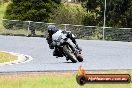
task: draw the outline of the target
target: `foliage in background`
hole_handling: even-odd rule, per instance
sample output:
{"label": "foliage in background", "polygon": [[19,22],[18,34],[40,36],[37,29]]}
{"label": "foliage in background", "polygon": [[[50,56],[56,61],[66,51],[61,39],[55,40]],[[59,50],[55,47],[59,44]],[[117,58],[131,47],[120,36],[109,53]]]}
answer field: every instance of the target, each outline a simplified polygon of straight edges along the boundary
{"label": "foliage in background", "polygon": [[[102,26],[103,25],[103,21],[104,1],[100,0],[88,0],[84,0],[84,2],[81,1],[82,6],[81,7],[80,3],[73,4],[69,3],[62,4],[61,5],[59,0],[56,0],[57,6],[54,7],[56,8],[52,10],[49,16],[51,17],[47,18],[49,22],[54,22],[59,24],[63,23],[78,24],[83,24],[83,21],[85,25],[95,26],[94,25],[98,26]],[[114,27],[116,28],[110,29],[105,28],[105,39],[108,40],[132,41],[132,30],[130,29],[119,29],[119,31],[116,27],[132,27],[132,15],[132,5],[131,7],[132,2],[129,1],[131,0],[121,0],[124,1],[124,2],[120,2],[121,1],[120,0],[116,0],[110,1],[106,0],[108,1],[107,3],[106,22],[106,26],[109,26]],[[78,38],[89,39],[102,39],[102,28],[91,28],[73,27],[69,26],[67,29],[78,35]],[[12,34],[16,33],[14,32],[18,33],[18,30],[21,29],[27,30],[29,24],[28,22],[16,21],[5,20],[4,23],[5,28],[8,29],[13,29],[11,33]],[[35,22],[31,22],[30,26],[30,30],[36,30],[42,32],[46,27],[47,26],[40,23],[35,23],[36,21],[36,18],[35,21]],[[1,5],[4,7],[0,8],[0,17],[3,17],[3,13],[5,12],[5,5]],[[30,19],[33,20],[37,13],[32,14],[31,12],[31,17]],[[22,14],[18,13],[20,14],[18,15],[24,15]],[[16,1],[18,0],[14,0],[12,1]],[[2,22],[0,24],[3,25]],[[3,26],[1,28],[5,29],[3,27]],[[44,19],[40,19],[43,20],[44,22]],[[119,5],[119,2],[121,3]],[[12,15],[13,14],[9,15],[12,16]],[[64,25],[63,28],[65,28]],[[21,33],[22,30],[20,30]],[[8,33],[7,30],[6,33]],[[92,3],[87,3],[90,2]],[[11,18],[14,19],[16,18]],[[48,0],[50,1],[52,0]],[[25,8],[27,8],[26,6]],[[27,18],[26,20],[28,20]],[[82,8],[83,7],[85,8]]]}
{"label": "foliage in background", "polygon": [[[7,7],[6,11],[5,12],[4,18],[7,19],[15,20],[19,20],[20,21],[16,22],[5,20],[3,22],[4,27],[7,29],[20,29],[24,26],[26,25],[20,22],[23,21],[30,21],[41,22],[39,21],[44,22],[51,22],[52,20],[51,18],[55,9],[58,9],[56,8],[60,5],[60,1],[62,0],[11,0],[11,2]],[[35,28],[31,27],[34,28],[29,30],[35,30]],[[32,26],[34,26],[33,24]]]}
{"label": "foliage in background", "polygon": [[[0,5],[0,19],[4,17],[4,15],[6,8],[7,7],[9,3],[4,3]],[[1,21],[0,23],[1,25]]]}
{"label": "foliage in background", "polygon": [[2,3],[6,3],[10,1],[11,0],[0,0],[0,5],[2,5]]}
{"label": "foliage in background", "polygon": [[[94,26],[95,25],[101,26],[103,25],[104,7],[104,0],[76,0],[76,1],[81,3],[77,4],[68,4],[60,5],[61,0],[30,0],[11,0],[12,2],[7,8],[4,18],[8,19],[23,20],[41,21],[48,22],[65,23],[90,25]],[[132,27],[132,0],[106,0],[107,2],[106,21],[106,26],[117,27]],[[84,9],[78,4],[82,3],[82,5],[84,8]],[[10,1],[8,0],[3,0],[6,1]],[[87,9],[87,13],[86,11],[85,9]]]}
{"label": "foliage in background", "polygon": [[106,22],[107,25],[115,27],[132,27],[132,0],[113,0],[108,2],[107,1],[107,6],[108,4],[106,15],[107,15]]}
{"label": "foliage in background", "polygon": [[83,21],[87,13],[85,9],[80,5],[82,4],[74,4],[68,3],[70,4],[67,3],[65,4],[64,4],[59,7],[58,8],[58,9],[54,11],[53,19],[55,23],[62,24],[83,24]]}
{"label": "foliage in background", "polygon": [[[131,17],[132,13],[132,0],[106,0],[107,2],[106,20],[106,26],[117,27],[132,27],[132,15]],[[82,4],[83,6],[83,7],[87,8],[87,12],[90,12],[95,14],[91,16],[87,16],[85,19],[84,23],[85,25],[89,25],[93,24],[96,25],[101,26],[103,25],[104,13],[104,0],[87,0],[89,1]]]}
{"label": "foliage in background", "polygon": [[34,21],[42,21],[47,22],[51,21],[52,12],[57,8],[58,5],[59,7],[60,1],[61,0],[10,0],[13,2],[9,4],[5,13],[5,14],[4,18],[9,19],[21,20],[25,21],[29,20]]}

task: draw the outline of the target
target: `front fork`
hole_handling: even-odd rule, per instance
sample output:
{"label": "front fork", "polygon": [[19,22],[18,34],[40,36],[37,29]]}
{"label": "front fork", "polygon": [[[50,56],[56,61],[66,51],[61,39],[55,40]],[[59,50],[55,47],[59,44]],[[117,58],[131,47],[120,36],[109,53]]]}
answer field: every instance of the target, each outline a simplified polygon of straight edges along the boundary
{"label": "front fork", "polygon": [[67,42],[71,47],[74,52],[76,51],[76,46],[72,41],[71,39],[68,39]]}

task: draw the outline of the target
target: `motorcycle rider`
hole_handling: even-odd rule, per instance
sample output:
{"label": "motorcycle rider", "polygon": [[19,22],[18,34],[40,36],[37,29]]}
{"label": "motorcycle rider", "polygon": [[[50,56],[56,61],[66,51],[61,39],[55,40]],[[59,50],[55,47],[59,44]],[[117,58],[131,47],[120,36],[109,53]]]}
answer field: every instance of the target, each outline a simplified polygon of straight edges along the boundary
{"label": "motorcycle rider", "polygon": [[[52,35],[58,31],[60,30],[58,29],[57,29],[55,25],[50,25],[46,28],[48,29],[48,34],[46,38],[47,41],[49,45],[50,49],[54,49],[54,47],[52,41]],[[71,39],[74,44],[75,44],[77,49],[80,51],[82,51],[79,47],[75,39],[73,34],[69,32],[63,31],[61,32],[67,35],[66,36],[66,37]],[[62,54],[58,54],[61,52],[57,51],[56,47],[53,53],[53,56],[57,56],[62,57],[60,55]]]}

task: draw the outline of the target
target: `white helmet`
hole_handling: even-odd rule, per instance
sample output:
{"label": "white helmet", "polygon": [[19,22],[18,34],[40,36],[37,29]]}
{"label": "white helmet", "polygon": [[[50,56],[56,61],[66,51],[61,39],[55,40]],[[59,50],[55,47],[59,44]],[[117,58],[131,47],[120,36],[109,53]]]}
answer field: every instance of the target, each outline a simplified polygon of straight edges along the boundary
{"label": "white helmet", "polygon": [[58,30],[55,25],[49,25],[48,28],[47,28],[49,33],[52,34],[56,33]]}

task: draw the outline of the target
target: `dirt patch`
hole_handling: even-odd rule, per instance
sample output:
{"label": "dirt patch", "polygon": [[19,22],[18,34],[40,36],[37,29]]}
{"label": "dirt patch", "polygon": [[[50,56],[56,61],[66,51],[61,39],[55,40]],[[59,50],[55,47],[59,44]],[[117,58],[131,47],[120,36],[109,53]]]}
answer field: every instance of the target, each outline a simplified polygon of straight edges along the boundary
{"label": "dirt patch", "polygon": [[[1,78],[10,79],[15,79],[13,80],[18,79],[22,79],[30,77],[34,77],[45,76],[54,77],[52,76],[56,77],[67,76],[76,75],[77,73],[77,71],[61,71],[63,72],[59,71],[61,72],[57,71],[59,72],[14,72],[10,73],[12,72],[6,73],[0,73],[0,80]],[[132,71],[130,70],[112,70],[108,71],[86,71],[87,74],[128,74]]]}
{"label": "dirt patch", "polygon": [[75,72],[17,72],[13,73],[0,73],[0,80],[1,78],[10,79],[14,79],[12,80],[19,79],[23,79],[31,77],[35,77],[44,76],[55,77],[59,77],[63,76],[61,77],[66,76],[70,76],[75,74]]}

